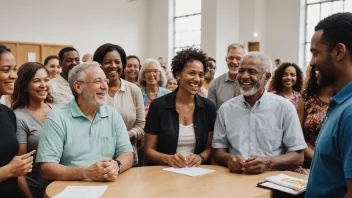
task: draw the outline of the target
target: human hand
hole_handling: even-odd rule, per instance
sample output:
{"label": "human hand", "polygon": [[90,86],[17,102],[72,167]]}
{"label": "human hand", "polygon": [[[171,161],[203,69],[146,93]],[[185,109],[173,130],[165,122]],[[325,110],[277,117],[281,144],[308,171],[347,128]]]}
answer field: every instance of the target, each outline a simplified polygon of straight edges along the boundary
{"label": "human hand", "polygon": [[132,141],[135,139],[135,133],[131,131],[128,131],[128,134],[131,142]]}
{"label": "human hand", "polygon": [[[106,180],[105,175],[106,174],[110,172],[111,171],[110,163],[112,162],[108,162],[112,159],[108,158],[105,158],[93,164],[87,168],[85,173],[86,177],[93,180],[94,181],[104,181]],[[110,167],[108,170],[107,167]],[[109,172],[106,171],[110,170]]]}
{"label": "human hand", "polygon": [[34,150],[30,152],[23,155],[17,156],[16,156],[12,159],[8,165],[11,177],[14,177],[23,176],[29,172],[33,171],[32,170],[33,164],[33,156],[32,156],[36,151]]}
{"label": "human hand", "polygon": [[170,155],[167,160],[167,164],[172,167],[177,168],[182,168],[187,166],[187,162],[185,157],[182,155],[178,153],[177,153],[173,155]]}
{"label": "human hand", "polygon": [[229,158],[228,163],[228,168],[229,168],[231,172],[238,173],[242,173],[244,170],[245,160],[239,155],[233,155]]}
{"label": "human hand", "polygon": [[255,174],[259,174],[264,172],[266,169],[270,168],[270,159],[267,157],[263,157],[255,155],[246,160],[245,165],[245,169],[247,173]]}
{"label": "human hand", "polygon": [[109,181],[112,181],[116,179],[118,174],[119,174],[119,167],[116,161],[112,159],[103,159],[102,162],[103,162],[102,166],[105,167],[103,171],[104,173],[104,178]]}
{"label": "human hand", "polygon": [[186,158],[186,162],[188,163],[188,167],[199,166],[202,162],[202,157],[201,159],[200,155],[194,154],[193,153],[189,154]]}

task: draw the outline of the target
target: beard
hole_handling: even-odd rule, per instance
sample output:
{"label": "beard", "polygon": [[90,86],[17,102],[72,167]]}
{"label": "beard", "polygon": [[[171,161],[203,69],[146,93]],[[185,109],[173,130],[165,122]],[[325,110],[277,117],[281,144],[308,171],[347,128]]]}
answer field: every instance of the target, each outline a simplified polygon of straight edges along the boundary
{"label": "beard", "polygon": [[257,93],[260,88],[265,86],[265,75],[263,75],[259,80],[253,87],[248,90],[244,90],[240,84],[240,91],[242,95],[247,96],[251,96]]}
{"label": "beard", "polygon": [[317,81],[318,85],[322,87],[324,87],[332,85],[336,80],[337,75],[336,74],[334,70],[332,68],[336,67],[335,66],[333,63],[332,58],[331,56],[328,56],[324,61],[322,64],[326,68],[330,68],[326,71],[327,70],[321,71],[323,70],[318,70],[320,74],[320,78]]}

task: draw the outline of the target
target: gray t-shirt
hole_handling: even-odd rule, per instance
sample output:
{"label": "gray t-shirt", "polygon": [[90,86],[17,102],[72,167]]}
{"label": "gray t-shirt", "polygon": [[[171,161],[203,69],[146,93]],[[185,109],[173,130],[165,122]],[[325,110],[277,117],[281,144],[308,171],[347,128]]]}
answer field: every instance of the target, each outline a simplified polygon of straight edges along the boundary
{"label": "gray t-shirt", "polygon": [[[43,125],[40,121],[35,118],[26,110],[22,108],[14,111],[16,115],[17,125],[17,131],[16,133],[19,143],[27,144],[27,152],[29,152],[33,150],[37,150],[40,134],[42,133],[42,129]],[[27,182],[30,187],[40,188],[44,188],[47,184],[47,183],[40,175],[39,168],[38,164],[34,164],[32,171],[26,175]],[[36,155],[34,155],[35,159]]]}

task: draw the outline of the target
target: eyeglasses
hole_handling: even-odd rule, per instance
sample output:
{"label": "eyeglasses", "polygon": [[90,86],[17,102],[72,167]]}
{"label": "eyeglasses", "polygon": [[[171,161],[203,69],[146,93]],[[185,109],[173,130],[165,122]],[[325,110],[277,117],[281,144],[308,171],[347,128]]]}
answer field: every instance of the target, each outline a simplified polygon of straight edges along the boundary
{"label": "eyeglasses", "polygon": [[78,81],[76,82],[89,83],[93,83],[98,85],[102,85],[104,83],[109,84],[109,79],[105,79],[97,78],[98,79],[94,79],[94,80],[89,82],[87,81]]}
{"label": "eyeglasses", "polygon": [[160,73],[159,72],[159,70],[146,70],[145,73],[149,75],[156,74]]}

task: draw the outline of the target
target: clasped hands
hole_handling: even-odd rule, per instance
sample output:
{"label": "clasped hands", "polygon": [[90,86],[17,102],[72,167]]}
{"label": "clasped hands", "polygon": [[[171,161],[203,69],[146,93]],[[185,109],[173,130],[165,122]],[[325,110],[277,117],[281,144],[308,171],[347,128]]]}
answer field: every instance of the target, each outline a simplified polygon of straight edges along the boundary
{"label": "clasped hands", "polygon": [[93,164],[87,168],[86,167],[85,174],[86,178],[90,179],[94,181],[112,181],[116,179],[119,172],[119,167],[116,161],[110,158],[105,158]]}
{"label": "clasped hands", "polygon": [[246,160],[239,155],[233,155],[229,158],[228,163],[228,168],[229,168],[231,172],[238,173],[243,173],[244,171],[251,174],[259,174],[270,168],[270,162],[271,164],[270,158],[266,157],[263,157],[255,155],[251,156]]}
{"label": "clasped hands", "polygon": [[181,154],[177,153],[176,154],[169,156],[167,160],[167,164],[172,167],[177,168],[189,167],[198,166],[202,163],[202,159],[200,155],[194,154],[192,153],[185,157]]}

